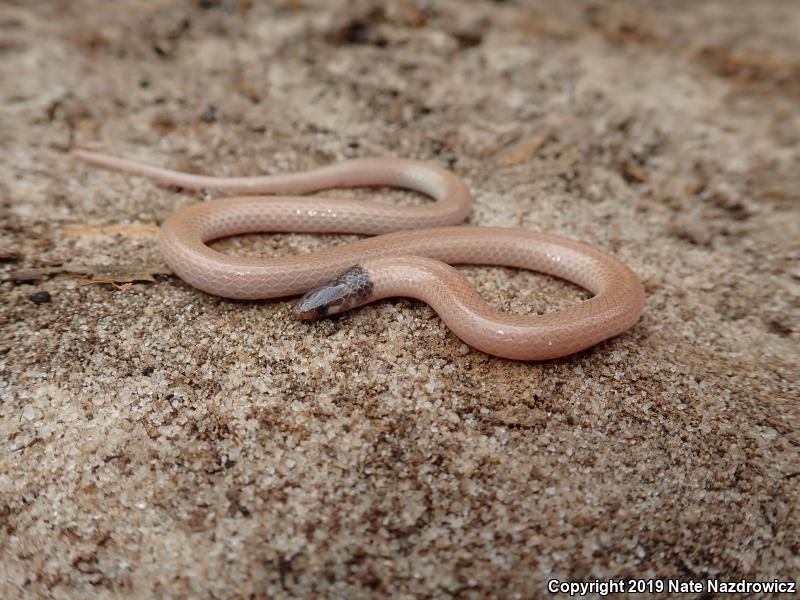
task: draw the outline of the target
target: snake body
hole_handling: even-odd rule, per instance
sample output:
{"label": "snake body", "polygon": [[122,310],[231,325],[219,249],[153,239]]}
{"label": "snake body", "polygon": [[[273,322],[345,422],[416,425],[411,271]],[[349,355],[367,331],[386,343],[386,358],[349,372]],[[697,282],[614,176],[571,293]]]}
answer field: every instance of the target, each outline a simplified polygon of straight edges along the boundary
{"label": "snake body", "polygon": [[[160,182],[191,189],[211,189],[245,196],[223,198],[182,208],[169,216],[160,229],[160,246],[167,264],[186,282],[210,294],[239,299],[275,298],[305,293],[294,311],[299,318],[310,319],[333,314],[386,297],[407,296],[427,302],[460,339],[479,350],[501,357],[523,360],[551,359],[577,352],[625,331],[638,320],[644,305],[643,286],[635,273],[618,260],[579,242],[522,229],[458,226],[470,210],[472,196],[463,181],[449,171],[432,164],[392,158],[373,158],[353,160],[297,174],[228,178],[187,174],[84,150],[74,150],[74,155],[98,166],[145,176]],[[574,283],[592,292],[595,296],[564,310],[540,315],[509,314],[490,308],[453,264],[477,264],[515,267],[547,273]],[[328,232],[368,234],[374,237],[304,255],[276,258],[234,257],[214,251],[206,243],[222,237],[251,232]],[[298,195],[331,188],[380,185],[410,189],[432,197],[436,201],[423,206],[401,207]],[[261,196],[255,194],[293,194]]]}

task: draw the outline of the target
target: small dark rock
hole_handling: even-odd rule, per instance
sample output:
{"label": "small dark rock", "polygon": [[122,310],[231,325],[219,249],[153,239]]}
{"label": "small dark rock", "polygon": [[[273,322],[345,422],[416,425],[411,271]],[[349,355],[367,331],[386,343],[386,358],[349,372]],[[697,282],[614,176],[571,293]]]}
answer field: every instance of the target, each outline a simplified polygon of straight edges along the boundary
{"label": "small dark rock", "polygon": [[793,331],[792,327],[785,322],[779,319],[773,319],[767,323],[767,328],[769,332],[783,337],[788,337]]}
{"label": "small dark rock", "polygon": [[202,122],[209,123],[215,122],[217,119],[217,110],[215,106],[211,104],[209,104],[200,115],[200,119]]}
{"label": "small dark rock", "polygon": [[50,293],[46,291],[39,291],[30,295],[29,298],[30,301],[36,304],[41,304],[50,302],[53,299]]}
{"label": "small dark rock", "polygon": [[152,48],[155,53],[160,57],[164,58],[168,56],[171,52],[171,46],[159,42],[154,44],[153,44]]}
{"label": "small dark rock", "polygon": [[17,261],[22,257],[18,251],[7,248],[0,248],[0,262],[4,263],[8,262],[8,263]]}
{"label": "small dark rock", "polygon": [[375,27],[385,21],[385,13],[383,7],[376,6],[366,13],[355,15],[338,28],[328,33],[326,38],[329,43],[339,46],[353,44],[370,44],[379,47],[387,47],[388,41],[383,36],[376,32]]}
{"label": "small dark rock", "polygon": [[480,45],[483,40],[483,34],[478,31],[461,31],[452,33],[460,48],[465,49],[472,48]]}

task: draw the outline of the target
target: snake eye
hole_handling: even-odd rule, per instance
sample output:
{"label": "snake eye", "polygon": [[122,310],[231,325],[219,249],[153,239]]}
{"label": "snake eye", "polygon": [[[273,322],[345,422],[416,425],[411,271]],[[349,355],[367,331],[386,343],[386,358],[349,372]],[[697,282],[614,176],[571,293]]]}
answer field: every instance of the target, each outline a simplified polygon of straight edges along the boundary
{"label": "snake eye", "polygon": [[366,270],[356,265],[343,272],[333,280],[322,285],[306,293],[299,301],[294,310],[296,316],[303,320],[312,320],[335,314],[362,304],[368,301],[372,290],[372,284]]}

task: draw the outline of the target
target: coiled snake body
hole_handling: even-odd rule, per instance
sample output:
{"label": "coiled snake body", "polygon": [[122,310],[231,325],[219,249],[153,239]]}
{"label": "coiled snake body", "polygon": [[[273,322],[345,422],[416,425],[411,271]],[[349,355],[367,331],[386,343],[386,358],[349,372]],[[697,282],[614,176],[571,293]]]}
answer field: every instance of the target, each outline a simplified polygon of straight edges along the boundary
{"label": "coiled snake body", "polygon": [[[619,261],[582,243],[522,229],[457,226],[468,214],[473,199],[466,185],[454,174],[435,165],[399,159],[375,158],[353,160],[302,173],[256,177],[223,178],[187,174],[84,150],[75,150],[72,154],[95,165],[148,177],[160,182],[192,189],[211,189],[241,195],[188,206],[170,215],[160,229],[160,246],[167,264],[184,280],[203,291],[228,298],[255,299],[304,294],[294,311],[302,319],[318,318],[391,296],[413,297],[428,303],[457,336],[468,344],[487,353],[511,359],[532,360],[552,359],[577,352],[623,332],[637,321],[644,307],[644,290],[636,274]],[[489,307],[452,263],[507,266],[543,272],[572,282],[594,293],[594,297],[561,311],[539,315],[508,314]],[[205,245],[213,239],[249,232],[329,232],[366,234],[376,236],[306,255],[277,258],[234,257],[217,252]],[[434,198],[434,203],[416,207],[401,207],[297,195],[331,188],[379,185],[412,189]],[[292,194],[261,196],[255,194]]]}

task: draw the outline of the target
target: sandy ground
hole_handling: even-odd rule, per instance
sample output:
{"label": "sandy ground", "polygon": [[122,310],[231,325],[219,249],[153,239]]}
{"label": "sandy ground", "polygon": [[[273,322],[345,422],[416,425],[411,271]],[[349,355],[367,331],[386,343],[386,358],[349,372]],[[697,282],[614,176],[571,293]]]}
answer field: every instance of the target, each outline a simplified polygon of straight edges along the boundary
{"label": "sandy ground", "polygon": [[[800,572],[798,388],[800,9],[794,1],[559,2],[378,2],[173,0],[17,2],[0,5],[0,198],[2,213],[0,308],[0,597],[5,598],[181,598],[530,598],[547,596],[546,581],[641,577],[796,580]],[[71,144],[219,175],[296,171],[357,156],[390,155],[436,161],[463,176],[476,195],[472,224],[528,227],[583,240],[620,258],[640,274],[648,291],[644,317],[630,332],[566,360],[529,364],[496,359],[463,346],[423,303],[394,298],[318,324],[294,321],[290,301],[233,302],[205,295],[170,275],[154,244],[157,225],[174,209],[204,197],[77,164],[64,151]],[[544,312],[579,301],[586,293],[549,277],[508,269],[464,268],[487,301],[509,311]],[[355,238],[354,236],[245,235],[215,244],[226,252],[256,255],[296,253]],[[382,190],[335,193],[407,204],[424,201],[411,194]]]}

